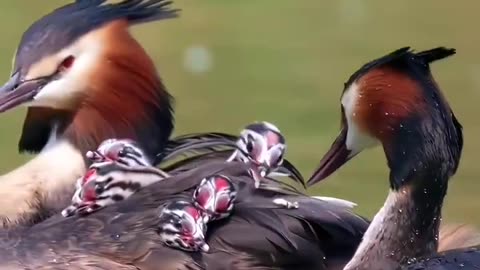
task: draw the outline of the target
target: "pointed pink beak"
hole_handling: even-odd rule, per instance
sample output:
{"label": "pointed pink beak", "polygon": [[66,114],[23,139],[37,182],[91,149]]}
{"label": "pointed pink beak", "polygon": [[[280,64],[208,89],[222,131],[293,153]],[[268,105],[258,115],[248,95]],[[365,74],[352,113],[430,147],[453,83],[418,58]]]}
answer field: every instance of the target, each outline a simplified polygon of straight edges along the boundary
{"label": "pointed pink beak", "polygon": [[324,156],[320,162],[320,164],[311,177],[307,182],[307,186],[311,186],[324,179],[328,177],[346,163],[352,158],[351,151],[347,149],[346,145],[347,131],[347,127],[343,127],[340,133],[337,138],[332,145],[330,149]]}

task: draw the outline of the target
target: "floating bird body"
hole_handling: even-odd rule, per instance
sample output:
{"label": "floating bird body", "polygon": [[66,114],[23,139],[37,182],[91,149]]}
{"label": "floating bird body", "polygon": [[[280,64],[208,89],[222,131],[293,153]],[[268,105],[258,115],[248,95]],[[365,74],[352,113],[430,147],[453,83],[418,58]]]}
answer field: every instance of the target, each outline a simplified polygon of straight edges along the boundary
{"label": "floating bird body", "polygon": [[[26,229],[20,228],[10,233],[0,234],[2,241],[0,247],[0,266],[9,265],[14,262],[21,262],[24,266],[32,268],[49,266],[53,256],[61,263],[90,265],[102,269],[112,269],[100,266],[120,262],[122,266],[132,265],[140,269],[159,269],[173,264],[180,268],[189,266],[193,269],[244,269],[274,267],[281,269],[335,269],[351,255],[362,235],[361,228],[366,229],[367,221],[351,213],[350,209],[316,200],[303,196],[278,193],[277,197],[300,202],[298,208],[289,209],[273,203],[271,198],[262,195],[262,189],[255,188],[247,171],[248,166],[240,162],[218,163],[212,162],[187,172],[162,180],[136,192],[127,200],[123,200],[82,217],[74,216],[67,218],[60,216],[55,216]],[[190,252],[185,253],[165,244],[165,237],[155,229],[165,223],[160,223],[159,214],[163,206],[175,200],[185,200],[191,202],[193,194],[205,178],[209,178],[214,174],[228,177],[238,191],[230,217],[214,221],[208,228],[206,239],[209,249],[200,256]],[[64,265],[54,265],[59,269],[71,269]]]}

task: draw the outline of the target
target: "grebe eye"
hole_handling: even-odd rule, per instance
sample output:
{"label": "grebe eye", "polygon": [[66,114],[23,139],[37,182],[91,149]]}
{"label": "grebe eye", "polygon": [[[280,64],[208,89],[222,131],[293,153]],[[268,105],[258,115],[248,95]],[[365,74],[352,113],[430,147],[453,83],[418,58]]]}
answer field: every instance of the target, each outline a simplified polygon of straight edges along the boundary
{"label": "grebe eye", "polygon": [[60,72],[63,72],[69,70],[73,64],[75,60],[75,57],[70,55],[63,60],[58,68],[59,73]]}

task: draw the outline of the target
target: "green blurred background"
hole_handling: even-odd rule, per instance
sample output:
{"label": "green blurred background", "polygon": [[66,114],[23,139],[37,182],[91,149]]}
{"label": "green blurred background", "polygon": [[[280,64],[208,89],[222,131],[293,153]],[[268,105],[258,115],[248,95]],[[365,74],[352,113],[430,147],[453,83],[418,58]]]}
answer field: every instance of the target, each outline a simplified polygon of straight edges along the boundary
{"label": "green blurred background", "polygon": [[[420,50],[438,46],[449,46],[457,49],[457,56],[433,64],[433,72],[464,128],[466,142],[460,169],[452,181],[445,205],[444,220],[451,222],[466,222],[480,225],[479,172],[477,155],[480,151],[480,55],[480,36],[477,32],[479,1],[464,2],[429,0],[422,1],[344,0],[329,1],[305,0],[177,0],[175,5],[183,10],[178,19],[137,26],[131,29],[152,56],[164,81],[176,99],[176,134],[205,131],[222,131],[237,133],[245,124],[258,120],[267,120],[277,124],[286,135],[288,144],[288,158],[299,166],[306,176],[310,174],[337,134],[339,126],[339,97],[345,80],[364,63],[400,47],[407,46]],[[378,148],[373,151],[365,152],[312,191],[312,193],[343,198],[359,203],[357,211],[370,217],[380,208],[388,190],[387,182],[388,172],[382,150]],[[2,81],[9,76],[12,55],[22,33],[36,18],[69,1],[50,0],[46,1],[16,0],[12,1],[0,1],[0,31],[2,38],[0,45],[0,72]],[[0,170],[5,173],[32,157],[17,154],[17,141],[24,112],[23,108],[0,116]]]}

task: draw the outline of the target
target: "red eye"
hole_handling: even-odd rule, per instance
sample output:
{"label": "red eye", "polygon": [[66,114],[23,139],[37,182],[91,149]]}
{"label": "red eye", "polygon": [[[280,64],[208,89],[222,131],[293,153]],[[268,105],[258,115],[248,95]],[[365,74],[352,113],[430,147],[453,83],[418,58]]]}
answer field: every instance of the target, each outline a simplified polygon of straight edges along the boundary
{"label": "red eye", "polygon": [[68,70],[73,64],[75,60],[76,59],[72,56],[68,56],[68,57],[64,59],[60,65],[59,70],[62,71]]}

